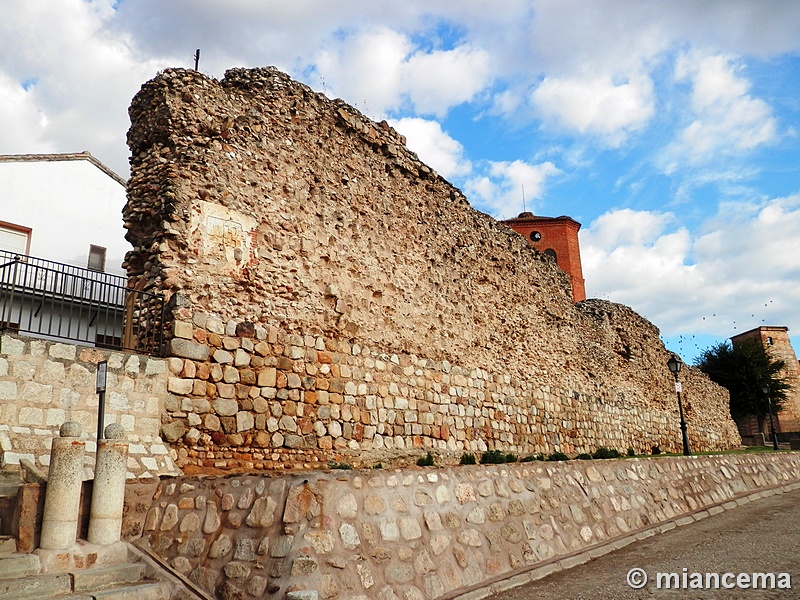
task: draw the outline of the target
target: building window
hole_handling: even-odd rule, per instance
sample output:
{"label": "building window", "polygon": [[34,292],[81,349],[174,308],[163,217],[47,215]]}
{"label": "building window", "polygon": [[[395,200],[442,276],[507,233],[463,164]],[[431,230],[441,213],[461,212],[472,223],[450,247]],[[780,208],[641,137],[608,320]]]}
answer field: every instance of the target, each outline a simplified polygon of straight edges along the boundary
{"label": "building window", "polygon": [[106,259],[106,248],[94,245],[90,245],[88,263],[88,269],[100,272],[104,272]]}
{"label": "building window", "polygon": [[555,250],[549,248],[544,251],[544,254],[551,258],[555,261],[557,261],[557,255],[555,251]]}
{"label": "building window", "polygon": [[13,224],[0,221],[0,249],[14,254],[27,255],[30,247],[31,228],[20,226]]}
{"label": "building window", "polygon": [[539,242],[542,238],[542,236],[540,232],[536,231],[532,231],[529,236],[531,241],[534,242]]}
{"label": "building window", "polygon": [[773,345],[773,338],[771,337],[767,337],[766,340],[767,345],[769,346]]}

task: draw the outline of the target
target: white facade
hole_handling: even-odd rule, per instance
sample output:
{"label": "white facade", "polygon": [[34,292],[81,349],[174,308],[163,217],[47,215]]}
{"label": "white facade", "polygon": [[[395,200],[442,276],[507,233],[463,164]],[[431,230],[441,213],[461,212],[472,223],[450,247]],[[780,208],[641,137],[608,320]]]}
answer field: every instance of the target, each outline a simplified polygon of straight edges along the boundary
{"label": "white facade", "polygon": [[130,245],[124,238],[122,211],[126,201],[126,182],[88,153],[42,155],[0,155],[0,248],[17,252],[26,241],[29,246],[27,255],[86,268],[89,264],[90,246],[106,249],[104,272],[123,275],[122,263]]}

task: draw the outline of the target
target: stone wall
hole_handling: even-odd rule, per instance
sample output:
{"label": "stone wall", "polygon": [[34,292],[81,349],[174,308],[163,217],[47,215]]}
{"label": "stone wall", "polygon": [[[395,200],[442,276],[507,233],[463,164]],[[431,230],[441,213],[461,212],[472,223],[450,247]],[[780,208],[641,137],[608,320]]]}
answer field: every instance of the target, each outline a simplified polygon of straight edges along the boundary
{"label": "stone wall", "polygon": [[142,536],[151,551],[213,596],[222,599],[291,598],[288,592],[299,590],[313,592],[295,597],[348,600],[422,600],[446,597],[517,575],[518,582],[578,564],[638,539],[696,520],[781,488],[797,489],[800,481],[800,453],[593,461],[420,469],[317,472],[276,476],[254,475],[202,478],[183,477],[132,489],[128,506],[151,507],[127,513],[125,528],[130,540]]}
{"label": "stone wall", "polygon": [[[590,451],[600,446],[677,449],[679,440],[673,384],[657,328],[626,307],[596,300],[573,304],[567,275],[517,234],[471,207],[461,192],[420,162],[388,124],[372,122],[341,101],[332,101],[272,69],[236,70],[218,82],[193,71],[167,70],[143,86],[130,107],[131,180],[124,219],[133,246],[125,263],[132,282],[163,294],[169,301],[167,321],[172,356],[170,390],[180,398],[167,407],[165,434],[179,451],[180,464],[231,466],[303,465],[339,454],[351,460],[375,461],[426,448],[455,459],[465,449],[499,448],[521,452]],[[727,394],[696,371],[688,371],[684,382],[690,437],[697,449],[728,448],[741,442],[727,410]]]}
{"label": "stone wall", "polygon": [[87,466],[93,466],[97,426],[98,396],[96,392],[97,362],[107,361],[107,385],[104,423],[118,423],[124,426],[130,446],[128,465],[129,476],[150,476],[177,472],[168,449],[159,436],[163,406],[167,385],[167,366],[165,360],[15,335],[1,335],[0,340],[0,445],[2,466],[17,465],[21,459],[27,459],[41,468],[49,465],[51,440],[59,435],[59,428],[65,421],[76,421],[82,426],[82,438],[87,441]]}

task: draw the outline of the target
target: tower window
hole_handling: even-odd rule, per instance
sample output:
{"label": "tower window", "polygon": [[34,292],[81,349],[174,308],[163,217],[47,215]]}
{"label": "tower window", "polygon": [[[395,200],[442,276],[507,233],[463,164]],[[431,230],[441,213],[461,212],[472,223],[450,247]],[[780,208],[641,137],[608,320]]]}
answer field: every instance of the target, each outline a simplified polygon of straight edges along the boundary
{"label": "tower window", "polygon": [[106,248],[94,245],[90,245],[88,261],[88,265],[87,268],[94,271],[104,272],[106,257]]}
{"label": "tower window", "polygon": [[531,241],[536,242],[540,241],[542,238],[542,234],[538,231],[532,231],[529,236]]}
{"label": "tower window", "polygon": [[555,261],[557,261],[557,255],[555,250],[549,248],[544,251],[544,254],[551,258]]}
{"label": "tower window", "polygon": [[766,340],[767,345],[769,346],[773,345],[773,338],[771,337],[767,337]]}

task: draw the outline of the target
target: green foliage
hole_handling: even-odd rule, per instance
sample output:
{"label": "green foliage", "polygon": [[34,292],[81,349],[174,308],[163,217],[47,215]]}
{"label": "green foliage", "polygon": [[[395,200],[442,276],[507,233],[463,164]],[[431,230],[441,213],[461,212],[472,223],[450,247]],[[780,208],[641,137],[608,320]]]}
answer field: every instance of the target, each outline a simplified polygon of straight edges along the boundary
{"label": "green foliage", "polygon": [[569,456],[561,452],[554,452],[548,456],[546,460],[549,461],[569,461]]}
{"label": "green foliage", "polygon": [[497,450],[490,450],[483,453],[480,460],[481,464],[501,464],[509,462],[517,462],[517,456],[512,453],[507,454]]}
{"label": "green foliage", "polygon": [[471,453],[463,453],[460,459],[460,465],[475,465],[477,462],[475,455]]}
{"label": "green foliage", "polygon": [[593,453],[592,457],[595,459],[606,459],[619,458],[621,455],[619,451],[615,449],[611,449],[601,446]]}
{"label": "green foliage", "polygon": [[426,455],[418,459],[416,465],[422,467],[431,466],[435,466],[435,461],[433,456],[429,450]]}
{"label": "green foliage", "polygon": [[592,460],[592,456],[590,454],[586,453],[581,453],[576,456],[576,460]]}
{"label": "green foliage", "polygon": [[630,446],[627,450],[627,456],[629,457],[633,457],[636,455],[635,450],[631,447]]}
{"label": "green foliage", "polygon": [[522,458],[520,462],[527,462],[542,461],[546,458],[541,454],[530,454],[532,455],[527,455]]}
{"label": "green foliage", "polygon": [[346,463],[342,463],[334,461],[328,462],[328,467],[333,470],[352,470],[353,466]]}
{"label": "green foliage", "polygon": [[694,364],[713,381],[729,390],[731,415],[736,419],[753,416],[761,420],[770,412],[768,402],[761,386],[769,385],[773,410],[778,413],[782,408],[790,386],[780,374],[785,366],[784,361],[770,356],[759,341],[754,339],[745,339],[734,346],[727,342],[723,342],[704,351]]}

